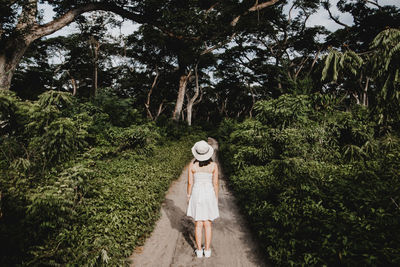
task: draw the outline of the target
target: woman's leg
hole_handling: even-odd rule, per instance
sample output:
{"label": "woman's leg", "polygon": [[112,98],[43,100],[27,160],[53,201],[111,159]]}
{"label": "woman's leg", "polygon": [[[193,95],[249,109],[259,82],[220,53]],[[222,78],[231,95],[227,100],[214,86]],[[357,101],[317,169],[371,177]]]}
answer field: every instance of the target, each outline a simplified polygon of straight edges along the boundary
{"label": "woman's leg", "polygon": [[209,250],[210,248],[211,241],[212,235],[212,222],[209,220],[205,221],[204,220],[205,234],[205,250]]}
{"label": "woman's leg", "polygon": [[202,249],[201,245],[202,241],[202,235],[203,221],[195,221],[195,237],[197,248],[197,249],[201,250]]}

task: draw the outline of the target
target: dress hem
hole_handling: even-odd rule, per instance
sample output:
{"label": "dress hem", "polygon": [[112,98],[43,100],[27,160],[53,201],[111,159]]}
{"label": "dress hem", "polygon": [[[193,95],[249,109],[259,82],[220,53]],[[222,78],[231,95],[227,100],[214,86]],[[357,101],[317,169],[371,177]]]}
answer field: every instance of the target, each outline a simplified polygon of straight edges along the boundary
{"label": "dress hem", "polygon": [[193,216],[189,215],[186,216],[193,218],[195,221],[203,221],[208,220],[213,221],[218,218],[220,218],[220,216],[216,217],[212,219],[211,218],[203,219],[198,219],[196,220]]}

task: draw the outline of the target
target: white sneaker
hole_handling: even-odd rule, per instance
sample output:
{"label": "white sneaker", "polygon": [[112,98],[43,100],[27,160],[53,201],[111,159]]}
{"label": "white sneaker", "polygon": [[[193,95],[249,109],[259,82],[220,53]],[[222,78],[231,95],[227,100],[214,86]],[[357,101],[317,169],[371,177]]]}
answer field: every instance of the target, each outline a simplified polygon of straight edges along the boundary
{"label": "white sneaker", "polygon": [[200,250],[196,249],[195,251],[197,258],[202,258],[203,256],[203,249]]}
{"label": "white sneaker", "polygon": [[204,255],[207,259],[208,258],[211,256],[211,249],[207,250],[204,250]]}

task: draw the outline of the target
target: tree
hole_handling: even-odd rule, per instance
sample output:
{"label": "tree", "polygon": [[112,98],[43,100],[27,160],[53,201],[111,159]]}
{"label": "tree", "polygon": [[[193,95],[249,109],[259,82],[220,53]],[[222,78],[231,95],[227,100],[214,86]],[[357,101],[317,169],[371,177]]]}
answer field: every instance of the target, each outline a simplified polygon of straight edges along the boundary
{"label": "tree", "polygon": [[[0,24],[0,89],[5,90],[9,89],[14,72],[25,52],[32,42],[44,36],[46,36],[62,28],[70,23],[83,13],[96,10],[110,11],[141,24],[148,23],[158,28],[168,35],[178,38],[183,37],[178,33],[172,32],[165,26],[164,21],[160,20],[158,16],[164,12],[164,8],[163,4],[169,4],[179,6],[188,7],[186,3],[171,1],[173,2],[165,1],[165,3],[149,1],[138,1],[122,0],[117,2],[103,1],[91,3],[84,1],[67,0],[63,1],[42,1],[53,6],[57,13],[57,17],[51,22],[44,24],[40,24],[38,8],[38,0],[15,0],[13,1],[0,3],[1,10],[5,11],[1,13]],[[231,23],[234,27],[241,16],[272,5],[280,0],[270,0],[262,3],[258,1],[242,14],[235,17]],[[211,4],[207,2],[207,9],[220,3]],[[239,3],[233,2],[230,6],[240,6]],[[242,6],[250,5],[247,3],[241,3]],[[18,14],[18,9],[23,10]]]}
{"label": "tree", "polygon": [[151,1],[147,7],[149,17],[155,18],[162,27],[159,26],[155,27],[149,24],[143,25],[143,38],[146,42],[150,42],[157,49],[166,49],[165,54],[169,53],[173,60],[173,64],[175,68],[174,75],[177,79],[177,95],[172,116],[173,120],[179,120],[183,110],[188,83],[192,81],[195,65],[199,62],[203,61],[210,54],[230,41],[240,29],[240,19],[248,14],[272,5],[278,2],[277,0],[262,2],[245,1],[244,3],[235,2],[237,1],[211,4],[211,2],[197,1],[175,1],[164,1],[162,10],[152,6]]}
{"label": "tree", "polygon": [[353,25],[348,25],[341,21],[339,16],[336,16],[330,11],[331,5],[328,1],[323,1],[323,7],[327,10],[331,20],[338,24],[341,28],[331,34],[327,38],[327,45],[337,48],[345,46],[358,53],[364,51],[368,50],[370,44],[377,35],[387,27],[394,28],[398,27],[400,24],[400,11],[399,7],[387,5],[382,6],[378,4],[380,1],[372,0],[339,0],[337,3],[337,7],[340,13],[346,13],[351,15],[353,19]]}
{"label": "tree", "polygon": [[[83,13],[96,10],[110,11],[139,23],[147,23],[146,17],[141,14],[135,12],[139,5],[137,1],[118,1],[118,5],[111,2],[106,1],[91,3],[84,1],[43,1],[53,6],[57,12],[57,17],[51,22],[44,24],[40,24],[40,19],[38,9],[38,0],[17,0],[8,2],[2,1],[0,4],[1,10],[6,10],[1,14],[0,23],[0,90],[8,90],[11,84],[11,80],[16,69],[21,59],[29,46],[36,40],[53,33],[67,25]],[[18,9],[22,10],[20,14],[17,13]],[[124,8],[129,5],[129,8]]]}
{"label": "tree", "polygon": [[[284,93],[298,94],[307,93],[318,90],[319,80],[312,80],[317,62],[321,54],[326,48],[320,37],[328,33],[324,26],[307,26],[308,18],[319,8],[319,1],[292,1],[283,5],[278,5],[273,8],[266,10],[258,16],[249,16],[242,21],[245,25],[232,41],[227,49],[219,54],[218,70],[216,75],[220,80],[218,86],[218,108],[220,112],[234,116],[252,115],[252,107],[257,100],[269,98],[275,98]],[[231,97],[234,94],[236,98]]]}
{"label": "tree", "polygon": [[376,105],[379,113],[379,123],[389,123],[393,121],[400,121],[400,49],[400,29],[386,29],[377,35],[372,42],[370,48],[374,51],[371,57],[371,69],[374,74],[373,79],[379,91],[375,92],[377,99]]}
{"label": "tree", "polygon": [[145,106],[147,117],[152,120],[156,119],[166,108],[172,107],[166,104],[173,102],[175,98],[176,79],[175,75],[176,63],[176,59],[172,50],[173,46],[169,41],[171,39],[165,37],[148,25],[143,25],[133,34],[128,36],[125,41],[124,56],[126,59],[123,69],[124,75],[120,75],[116,82],[121,84],[120,89],[125,88],[130,96],[135,98],[136,103],[140,106]]}
{"label": "tree", "polygon": [[[326,57],[321,79],[336,82],[341,81],[340,86],[353,93],[352,93],[358,104],[362,104],[366,106],[369,102],[368,95],[372,97],[373,104],[379,116],[379,123],[389,123],[392,119],[399,120],[398,113],[400,109],[400,63],[400,29],[391,29],[389,28],[381,32],[375,37],[371,43],[368,51],[358,54],[349,49],[343,53],[332,48],[330,52]],[[355,93],[351,81],[355,81],[359,82],[362,96],[360,101],[359,94]],[[361,84],[364,74],[367,78],[365,84]]]}
{"label": "tree", "polygon": [[278,0],[272,0],[263,2],[257,1],[245,1],[241,3],[237,1],[218,3],[199,1],[164,1],[162,10],[148,6],[149,11],[148,15],[157,19],[163,26],[153,27],[152,37],[158,34],[157,38],[168,44],[168,48],[176,58],[176,73],[178,77],[178,91],[172,118],[179,121],[182,112],[188,83],[193,78],[193,70],[196,62],[206,55],[230,41],[234,37],[236,29],[241,29],[237,26],[242,17],[253,12],[261,10],[278,2]]}
{"label": "tree", "polygon": [[36,42],[28,49],[15,72],[12,85],[10,89],[18,94],[19,97],[32,100],[37,98],[37,96],[44,92],[60,85],[60,84],[56,78],[58,71],[58,66],[49,63],[49,55],[52,48],[52,43],[45,40]]}
{"label": "tree", "polygon": [[105,62],[105,59],[110,58],[118,49],[118,45],[114,37],[107,32],[107,26],[118,26],[118,21],[112,16],[103,11],[96,11],[85,17],[82,16],[78,18],[79,29],[83,38],[89,46],[90,54],[90,59],[92,70],[91,80],[90,97],[95,98],[97,93],[99,81],[99,70],[100,64]]}

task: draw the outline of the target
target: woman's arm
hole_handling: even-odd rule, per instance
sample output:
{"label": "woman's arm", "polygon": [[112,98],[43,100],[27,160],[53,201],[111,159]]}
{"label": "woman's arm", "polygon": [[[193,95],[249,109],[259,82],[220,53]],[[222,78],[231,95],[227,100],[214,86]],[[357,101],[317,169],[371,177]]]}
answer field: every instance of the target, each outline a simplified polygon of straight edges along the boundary
{"label": "woman's arm", "polygon": [[215,162],[214,164],[213,175],[213,185],[217,200],[218,200],[219,187],[218,178],[218,166]]}
{"label": "woman's arm", "polygon": [[187,193],[187,201],[189,201],[190,195],[191,197],[193,182],[193,163],[192,161],[189,165],[188,170],[188,176]]}

